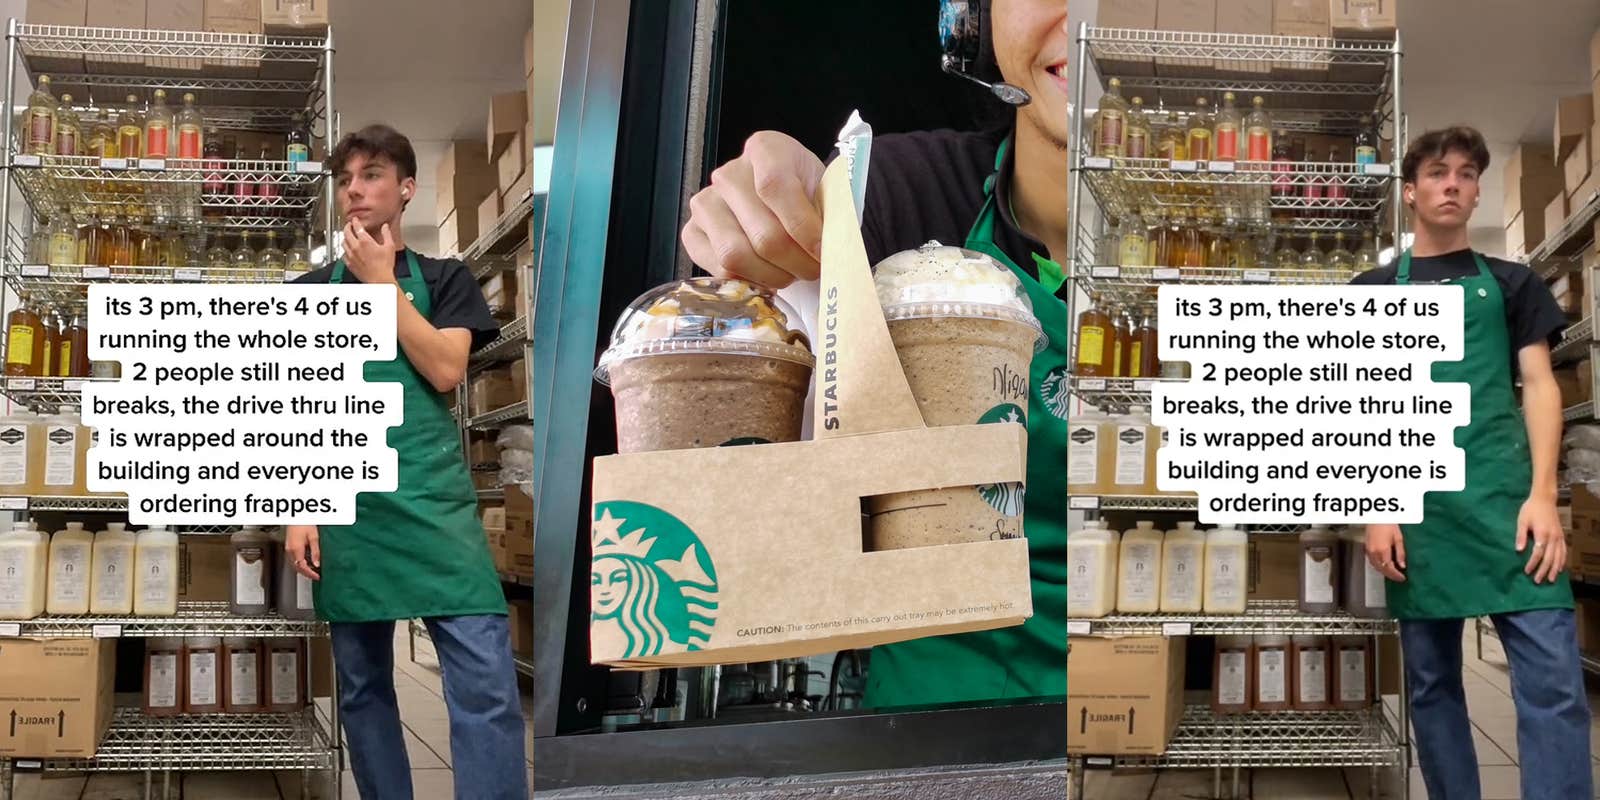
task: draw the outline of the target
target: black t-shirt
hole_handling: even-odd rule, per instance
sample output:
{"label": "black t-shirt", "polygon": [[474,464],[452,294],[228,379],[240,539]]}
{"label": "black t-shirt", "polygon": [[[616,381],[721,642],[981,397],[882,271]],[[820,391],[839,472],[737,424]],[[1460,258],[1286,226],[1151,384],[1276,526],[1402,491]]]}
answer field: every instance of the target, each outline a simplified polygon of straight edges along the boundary
{"label": "black t-shirt", "polygon": [[[862,232],[869,259],[874,264],[888,256],[936,240],[945,245],[962,246],[985,202],[984,181],[995,172],[995,156],[1007,132],[968,132],[937,130],[875,136],[872,142]],[[1009,205],[1009,187],[1014,160],[1014,148],[1010,150],[996,185],[999,212],[994,236],[997,245],[1019,268],[1038,279],[1033,253],[1048,255],[1045,246],[1016,227]]]}
{"label": "black t-shirt", "polygon": [[[475,351],[490,343],[499,335],[500,323],[493,318],[477,281],[464,263],[456,259],[433,259],[418,253],[416,258],[431,299],[431,324],[437,329],[460,328],[470,331],[472,336],[471,349]],[[296,279],[293,283],[329,283],[333,271],[330,265],[312,271]],[[395,274],[400,278],[408,274],[408,265],[403,251],[396,254]],[[343,280],[350,283],[360,283],[359,279],[347,269]]]}
{"label": "black t-shirt", "polygon": [[[1522,348],[1543,341],[1553,347],[1561,341],[1561,336],[1567,324],[1566,318],[1543,280],[1525,265],[1484,255],[1484,261],[1500,287],[1504,298],[1507,329],[1512,350],[1510,354],[1513,375],[1517,374],[1517,354]],[[1437,283],[1450,279],[1475,276],[1477,271],[1471,250],[1463,250],[1437,256],[1413,258],[1411,262],[1411,280],[1414,284]],[[1397,262],[1393,265],[1365,272],[1352,279],[1352,285],[1391,285],[1395,283],[1399,267]]]}

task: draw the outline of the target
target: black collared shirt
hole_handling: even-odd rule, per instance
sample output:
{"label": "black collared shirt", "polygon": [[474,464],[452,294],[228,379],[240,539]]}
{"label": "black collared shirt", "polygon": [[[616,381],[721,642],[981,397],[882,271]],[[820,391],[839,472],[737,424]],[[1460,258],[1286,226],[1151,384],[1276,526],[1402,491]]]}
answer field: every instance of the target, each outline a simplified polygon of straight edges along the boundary
{"label": "black collared shirt", "polygon": [[[472,338],[471,349],[475,351],[490,343],[499,335],[500,325],[492,315],[478,283],[464,263],[456,259],[432,259],[417,252],[416,259],[430,296],[431,306],[430,322],[437,329],[461,328],[470,331]],[[333,268],[329,264],[295,279],[294,283],[329,283]],[[404,275],[407,267],[404,251],[396,254],[396,276]],[[347,268],[344,281],[351,283],[361,283]]]}
{"label": "black collared shirt", "polygon": [[[875,264],[890,255],[936,240],[947,245],[963,245],[985,202],[985,181],[994,171],[996,153],[1007,132],[969,132],[938,130],[874,136],[872,144],[862,232],[870,262]],[[1044,245],[1016,227],[1008,199],[1015,149],[1010,148],[995,188],[1000,206],[994,235],[997,246],[1021,269],[1038,280],[1033,253],[1049,256]]]}

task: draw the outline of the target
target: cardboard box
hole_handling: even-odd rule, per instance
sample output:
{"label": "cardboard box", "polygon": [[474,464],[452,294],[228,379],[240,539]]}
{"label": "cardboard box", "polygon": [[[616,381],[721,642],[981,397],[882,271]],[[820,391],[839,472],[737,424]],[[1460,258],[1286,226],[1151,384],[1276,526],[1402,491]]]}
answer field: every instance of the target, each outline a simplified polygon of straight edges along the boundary
{"label": "cardboard box", "polygon": [[504,194],[515,185],[520,177],[528,170],[531,154],[526,145],[526,137],[520,128],[509,144],[496,160],[497,172],[497,191]]}
{"label": "cardboard box", "polygon": [[503,529],[505,526],[505,510],[503,505],[499,506],[490,506],[486,507],[482,510],[480,518],[482,523],[485,528]]}
{"label": "cardboard box", "polygon": [[[263,32],[260,0],[205,0],[203,27],[207,32],[237,34],[238,47],[230,46],[216,56],[205,59],[203,65],[206,72],[226,77],[255,77],[259,75],[262,62],[264,39],[260,38]],[[212,102],[226,101],[214,95]],[[251,94],[240,91],[239,95]],[[216,93],[224,96],[228,93]]]}
{"label": "cardboard box", "polygon": [[514,306],[516,318],[529,318],[529,296],[532,290],[533,283],[531,279],[532,273],[531,267],[518,267],[519,285],[528,288],[519,290],[515,296]]}
{"label": "cardboard box", "polygon": [[[147,6],[145,26],[152,30],[165,31],[204,31],[204,0],[159,0]],[[145,59],[145,66],[155,74],[166,75],[185,75],[202,71],[202,60],[195,58],[176,58],[168,56],[152,56]],[[181,103],[181,92],[177,98]]]}
{"label": "cardboard box", "polygon": [[[88,0],[86,11],[86,24],[91,27],[130,29],[143,29],[146,24],[146,0]],[[144,56],[130,55],[92,55],[84,57],[86,72],[115,74],[119,71],[126,72],[129,64],[144,64]]]}
{"label": "cardboard box", "polygon": [[1595,123],[1594,98],[1592,94],[1584,94],[1565,97],[1558,101],[1556,120],[1554,127],[1554,146],[1557,159],[1564,159],[1578,143],[1579,139],[1585,135]]}
{"label": "cardboard box", "polygon": [[233,550],[227,537],[196,535],[180,536],[179,557],[179,583],[178,598],[184,602],[228,602],[231,597]]}
{"label": "cardboard box", "polygon": [[528,120],[527,92],[523,91],[494,94],[490,100],[486,141],[489,158],[496,159],[512,143],[512,139],[520,132]]}
{"label": "cardboard box", "polygon": [[1571,491],[1572,525],[1572,540],[1569,552],[1569,562],[1576,573],[1588,576],[1600,575],[1600,499],[1590,492],[1587,484],[1573,484]]}
{"label": "cardboard box", "polygon": [[[87,20],[87,0],[27,0],[25,15],[26,23],[30,25],[63,26],[80,27],[85,25]],[[82,57],[65,56],[31,57],[30,62],[35,69],[47,73],[85,73],[85,63]]]}
{"label": "cardboard box", "polygon": [[470,442],[468,450],[470,464],[489,464],[498,463],[499,458],[498,451],[492,438],[485,436],[474,436]]}
{"label": "cardboard box", "polygon": [[1544,221],[1544,229],[1547,233],[1559,230],[1565,222],[1569,212],[1567,196],[1563,194],[1559,194],[1548,203],[1543,211]]}
{"label": "cardboard box", "polygon": [[1564,312],[1575,315],[1579,313],[1582,307],[1582,298],[1585,288],[1582,272],[1573,272],[1561,275],[1550,286],[1551,292],[1558,306]]}
{"label": "cardboard box", "polygon": [[[1216,33],[1251,35],[1272,35],[1272,0],[1225,0],[1217,4],[1215,29]],[[1219,73],[1225,75],[1268,74],[1271,70],[1271,64],[1265,61],[1241,59],[1217,59],[1214,66]]]}
{"label": "cardboard box", "polygon": [[[1165,31],[1212,33],[1216,32],[1217,0],[1158,0],[1157,7],[1156,28]],[[1156,74],[1163,77],[1207,77],[1215,72],[1215,61],[1211,59],[1169,56],[1155,58]]]}
{"label": "cardboard box", "polygon": [[472,479],[475,488],[481,490],[491,490],[501,488],[497,471],[472,472]]}
{"label": "cardboard box", "polygon": [[490,231],[494,229],[503,211],[501,195],[497,192],[493,192],[480,203],[476,213],[478,224],[476,238],[481,238],[488,235]]}
{"label": "cardboard box", "polygon": [[509,374],[502,368],[483,372],[471,379],[468,396],[470,412],[475,416],[491,412],[517,402],[515,389]]}
{"label": "cardboard box", "polygon": [[515,297],[519,290],[516,270],[504,270],[491,273],[480,286],[492,313],[510,312],[515,306]]}
{"label": "cardboard box", "polygon": [[[1157,28],[1158,0],[1099,0],[1095,26],[1106,28],[1150,30]],[[1120,58],[1115,60],[1105,60],[1101,62],[1107,74],[1135,77],[1151,76],[1155,74],[1153,60],[1148,58]]]}
{"label": "cardboard box", "polygon": [[1577,363],[1575,370],[1579,391],[1577,403],[1587,402],[1593,398],[1593,377],[1591,363],[1587,358]]}
{"label": "cardboard box", "polygon": [[1264,535],[1250,537],[1248,560],[1247,599],[1252,600],[1297,600],[1299,596],[1299,560],[1302,554],[1296,537]]}
{"label": "cardboard box", "polygon": [[1591,165],[1589,176],[1569,195],[1569,207],[1574,213],[1600,193],[1600,166]]}
{"label": "cardboard box", "polygon": [[1508,227],[1517,214],[1528,211],[1526,224],[1533,226],[1536,217],[1540,240],[1542,238],[1543,210],[1550,200],[1564,189],[1563,173],[1555,160],[1553,147],[1549,144],[1528,143],[1524,142],[1516,146],[1506,164],[1504,175],[1505,188],[1504,219]]}
{"label": "cardboard box", "polygon": [[1542,213],[1535,221],[1535,227],[1542,229],[1535,233],[1527,230],[1527,224],[1526,215],[1520,213],[1507,225],[1506,232],[1505,257],[1510,260],[1519,260],[1536,248],[1542,239],[1543,218]]}
{"label": "cardboard box", "polygon": [[[1596,79],[1600,79],[1600,29],[1597,29],[1591,38],[1589,50],[1590,55],[1589,59],[1591,76]],[[1600,102],[1600,94],[1596,94],[1596,100]],[[1597,118],[1600,118],[1600,113],[1596,113]]]}
{"label": "cardboard box", "polygon": [[457,208],[450,212],[439,229],[439,253],[453,255],[472,244],[476,239],[478,232],[477,203],[472,206]]}
{"label": "cardboard box", "polygon": [[527,389],[529,381],[524,359],[519,358],[509,364],[507,369],[512,380],[516,396],[516,401],[527,400]]}
{"label": "cardboard box", "polygon": [[1331,34],[1336,38],[1371,39],[1394,39],[1398,24],[1398,0],[1329,0]]}
{"label": "cardboard box", "polygon": [[[1579,194],[1592,171],[1594,160],[1593,143],[1590,132],[1586,131],[1578,139],[1574,147],[1562,162],[1564,182],[1563,196]],[[1555,228],[1547,228],[1547,233],[1554,232]]]}
{"label": "cardboard box", "polygon": [[[1591,283],[1586,283],[1584,290],[1580,292],[1581,316],[1590,318],[1594,318],[1596,286]],[[1600,268],[1600,252],[1589,251],[1584,254],[1583,265],[1584,270],[1592,270]]]}
{"label": "cardboard box", "polygon": [[513,184],[503,191],[502,196],[503,207],[510,208],[514,206],[524,198],[531,190],[531,184],[533,173],[532,168],[524,170],[522,175]]}
{"label": "cardboard box", "polygon": [[519,599],[508,602],[508,621],[511,633],[511,646],[514,653],[525,655],[531,655],[533,651],[532,636],[533,632],[532,625],[533,613],[531,601]]}
{"label": "cardboard box", "polygon": [[506,522],[504,546],[507,573],[514,577],[531,579],[533,575],[533,504],[525,484],[515,484],[504,487]]}
{"label": "cardboard box", "polygon": [[20,639],[0,639],[0,716],[10,721],[0,728],[0,755],[9,758],[80,758],[93,756],[110,724],[113,710],[116,665],[114,640],[74,639],[37,641]]}
{"label": "cardboard box", "polygon": [[482,199],[497,188],[497,178],[494,165],[489,161],[485,142],[477,138],[453,141],[447,148],[438,165],[436,179],[437,219],[444,220],[453,209],[459,215],[463,209],[473,212],[472,224],[462,229],[473,231],[461,239],[461,245],[469,244],[476,232],[475,210]]}
{"label": "cardboard box", "polygon": [[1068,656],[1068,722],[1067,753],[1072,755],[1143,756],[1164,754],[1182,716],[1187,638],[1139,637],[1112,639],[1072,636]]}
{"label": "cardboard box", "polygon": [[[1330,38],[1332,34],[1328,0],[1274,0],[1273,11],[1273,33],[1280,36]],[[1276,77],[1299,80],[1327,80],[1332,62],[1331,52],[1306,51],[1290,59],[1273,63],[1272,74]]]}
{"label": "cardboard box", "polygon": [[[1577,399],[1580,392],[1576,368],[1557,368],[1552,371],[1557,383],[1564,408],[1583,402],[1582,400]],[[1562,524],[1565,531],[1571,532],[1570,517]],[[1558,507],[1558,511],[1565,509],[1570,515],[1570,507]]]}
{"label": "cardboard box", "polygon": [[[963,487],[1025,480],[1026,430],[1014,423],[926,427],[906,380],[873,289],[873,280],[855,211],[846,159],[835,159],[822,180],[823,252],[819,292],[831,300],[823,309],[825,337],[814,407],[818,437],[809,441],[636,453],[595,458],[592,487],[593,552],[596,562],[664,563],[667,577],[689,592],[690,614],[705,608],[695,600],[715,599],[715,618],[695,629],[681,623],[668,639],[646,649],[631,649],[622,619],[599,611],[590,627],[591,660],[621,668],[703,665],[800,657],[918,638],[1017,625],[1033,614],[1026,539],[1014,538],[863,553],[862,498],[939,487]],[[785,474],[785,490],[728,500],[720,485],[753,474]]]}
{"label": "cardboard box", "polygon": [[260,0],[260,14],[264,32],[268,36],[318,36],[326,33],[330,23],[330,0]]}

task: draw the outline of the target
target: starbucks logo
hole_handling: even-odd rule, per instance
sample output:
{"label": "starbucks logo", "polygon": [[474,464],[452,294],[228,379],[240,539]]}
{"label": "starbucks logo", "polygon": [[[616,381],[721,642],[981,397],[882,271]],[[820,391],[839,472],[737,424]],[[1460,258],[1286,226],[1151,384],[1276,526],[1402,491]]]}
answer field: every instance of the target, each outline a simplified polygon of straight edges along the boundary
{"label": "starbucks logo", "polygon": [[613,501],[598,504],[592,529],[591,594],[591,635],[594,640],[619,639],[626,659],[656,655],[675,645],[694,652],[708,645],[718,614],[718,585],[715,566],[696,534],[678,518],[658,508],[638,502]]}
{"label": "starbucks logo", "polygon": [[[1024,501],[1024,484],[1014,482],[987,484],[976,487],[980,495],[992,508],[1006,516],[1015,516],[1022,513]],[[1026,415],[1022,408],[1014,404],[1002,404],[991,409],[979,418],[978,424],[986,424],[1010,422],[1026,424]]]}
{"label": "starbucks logo", "polygon": [[1069,400],[1067,388],[1067,368],[1063,365],[1048,372],[1040,385],[1040,393],[1044,406],[1056,417],[1064,420],[1068,418],[1069,410]]}

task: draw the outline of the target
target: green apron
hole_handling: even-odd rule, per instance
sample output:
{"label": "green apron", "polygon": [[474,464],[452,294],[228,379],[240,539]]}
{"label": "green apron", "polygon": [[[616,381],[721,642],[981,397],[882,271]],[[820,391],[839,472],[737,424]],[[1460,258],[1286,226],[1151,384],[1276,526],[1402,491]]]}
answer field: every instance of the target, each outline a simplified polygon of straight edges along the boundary
{"label": "green apron", "polygon": [[1004,142],[996,155],[995,172],[985,183],[986,201],[963,246],[990,255],[1009,267],[1021,281],[1049,341],[1046,349],[1034,356],[1030,372],[1030,400],[1027,415],[1028,443],[1024,527],[1029,549],[1034,615],[1021,626],[902,642],[873,648],[864,703],[870,708],[957,703],[1008,698],[1053,697],[1066,695],[1067,519],[1067,480],[1065,466],[1068,437],[1066,382],[1068,331],[1066,304],[1053,293],[1065,282],[1060,266],[1035,254],[1043,283],[1023,271],[993,242],[998,210],[994,189],[1010,140]]}
{"label": "green apron", "polygon": [[[366,492],[357,494],[355,525],[320,527],[321,580],[314,583],[314,601],[319,617],[330,622],[357,622],[508,613],[477,510],[476,494],[461,450],[460,433],[442,395],[417,372],[398,344],[393,361],[365,363],[364,375],[367,382],[397,382],[403,387],[404,423],[388,430],[386,443],[398,452],[398,490],[387,493]],[[398,279],[401,287],[423,318],[431,318],[431,298],[414,253],[406,251],[408,273]],[[342,260],[335,263],[329,283],[343,284],[345,265]]]}
{"label": "green apron", "polygon": [[[1482,257],[1473,252],[1477,275],[1455,280],[1464,290],[1464,358],[1456,362],[1435,362],[1431,368],[1434,382],[1466,382],[1471,388],[1471,423],[1455,430],[1454,443],[1465,451],[1465,491],[1426,493],[1423,523],[1402,526],[1406,555],[1405,582],[1387,582],[1387,607],[1399,619],[1441,619],[1574,606],[1568,575],[1562,573],[1555,583],[1536,584],[1524,571],[1532,546],[1520,553],[1515,548],[1519,512],[1531,489],[1532,469],[1524,419],[1515,402],[1508,356],[1511,352],[1502,291]],[[1396,285],[1410,285],[1410,250],[1401,255]]]}

